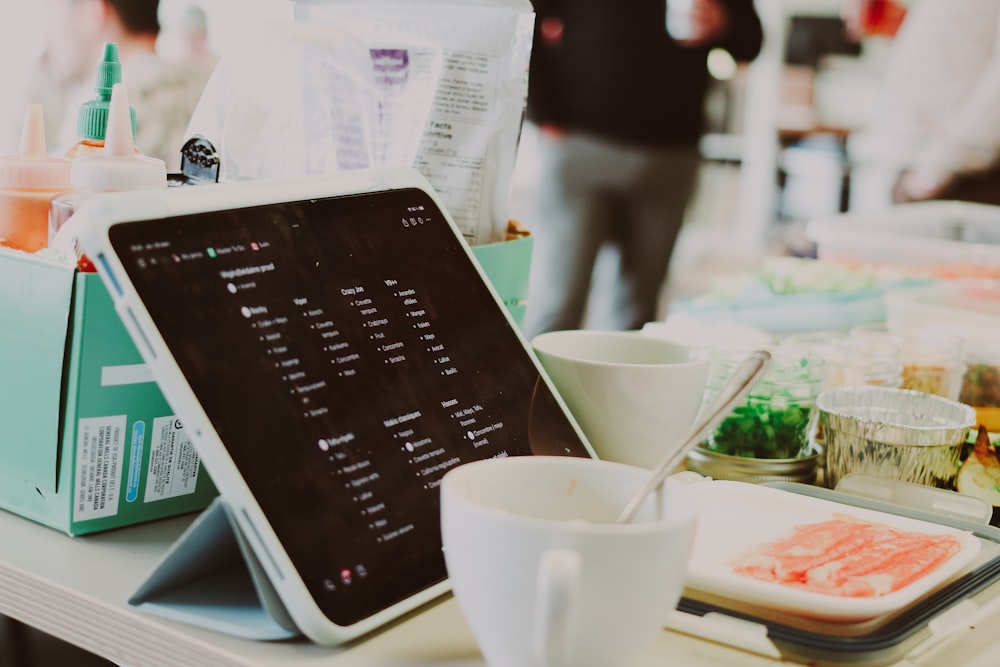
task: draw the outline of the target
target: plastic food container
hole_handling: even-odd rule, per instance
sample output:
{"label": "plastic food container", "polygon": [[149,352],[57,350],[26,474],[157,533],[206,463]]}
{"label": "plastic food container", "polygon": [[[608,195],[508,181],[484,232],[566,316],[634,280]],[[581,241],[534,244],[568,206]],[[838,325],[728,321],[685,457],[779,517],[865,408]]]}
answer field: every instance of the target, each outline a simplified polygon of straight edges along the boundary
{"label": "plastic food container", "polygon": [[954,279],[971,278],[1000,278],[1000,207],[956,201],[929,201],[896,205],[880,211],[861,214],[848,213],[810,221],[806,226],[805,235],[816,244],[818,258],[859,266],[874,266],[893,271],[907,277],[928,277]]}
{"label": "plastic food container", "polygon": [[818,419],[823,428],[825,451],[825,484],[834,488],[841,478],[850,473],[861,473],[932,486],[952,488],[958,469],[962,450],[970,428],[976,425],[976,414],[971,407],[939,396],[918,391],[884,387],[865,386],[825,389],[817,399]]}
{"label": "plastic food container", "polygon": [[941,281],[927,286],[888,290],[885,296],[888,328],[893,333],[906,334],[915,330],[931,335],[937,334],[961,337],[965,367],[958,400],[975,408],[980,422],[991,431],[1000,430],[1000,280],[963,280],[959,281]]}
{"label": "plastic food container", "polygon": [[979,423],[986,427],[988,431],[995,432],[1000,431],[1000,340],[992,345],[981,345],[966,353],[966,370],[962,383],[959,400],[975,409]]}
{"label": "plastic food container", "polygon": [[901,388],[922,391],[958,401],[966,368],[963,353],[963,342],[960,336],[952,333],[912,331],[905,335],[889,333],[888,325],[884,323],[858,325],[849,332],[852,338],[864,340],[888,340],[899,349],[901,366]]}
{"label": "plastic food container", "polygon": [[895,340],[887,337],[875,337],[851,336],[838,332],[827,331],[793,335],[781,340],[781,346],[794,347],[819,356],[826,362],[826,370],[824,388],[844,386],[871,385],[901,387],[903,368],[900,351]]}

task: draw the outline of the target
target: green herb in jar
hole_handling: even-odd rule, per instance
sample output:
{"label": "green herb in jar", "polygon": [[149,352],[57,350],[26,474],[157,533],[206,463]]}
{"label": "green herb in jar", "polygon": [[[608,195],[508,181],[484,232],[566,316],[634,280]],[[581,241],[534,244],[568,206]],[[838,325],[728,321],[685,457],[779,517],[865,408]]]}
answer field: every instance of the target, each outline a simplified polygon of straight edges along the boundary
{"label": "green herb in jar", "polygon": [[808,448],[808,431],[812,413],[812,406],[780,399],[778,396],[766,397],[751,396],[744,405],[737,408],[720,424],[708,440],[708,448],[719,453],[748,458],[785,459],[800,457]]}

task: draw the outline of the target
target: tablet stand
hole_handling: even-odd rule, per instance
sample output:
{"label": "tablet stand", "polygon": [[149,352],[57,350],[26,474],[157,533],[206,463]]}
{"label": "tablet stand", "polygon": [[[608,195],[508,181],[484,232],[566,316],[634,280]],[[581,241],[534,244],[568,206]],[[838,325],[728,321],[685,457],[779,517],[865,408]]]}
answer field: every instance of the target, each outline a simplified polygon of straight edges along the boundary
{"label": "tablet stand", "polygon": [[253,551],[240,530],[227,504],[220,498],[216,498],[178,539],[128,601],[132,606],[162,617],[250,639],[261,640],[278,640],[291,638],[301,634],[295,625]]}

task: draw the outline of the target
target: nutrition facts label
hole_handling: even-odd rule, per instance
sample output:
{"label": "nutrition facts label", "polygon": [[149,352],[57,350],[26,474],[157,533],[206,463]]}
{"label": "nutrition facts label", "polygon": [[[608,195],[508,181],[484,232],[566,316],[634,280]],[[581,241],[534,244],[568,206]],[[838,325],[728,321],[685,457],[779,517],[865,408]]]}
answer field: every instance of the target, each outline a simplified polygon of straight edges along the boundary
{"label": "nutrition facts label", "polygon": [[82,521],[117,515],[120,491],[121,467],[125,454],[127,415],[79,419],[76,452],[76,479],[73,521]]}
{"label": "nutrition facts label", "polygon": [[175,415],[154,419],[152,424],[149,463],[148,462],[144,502],[150,502],[194,493],[200,467],[200,459],[180,420]]}

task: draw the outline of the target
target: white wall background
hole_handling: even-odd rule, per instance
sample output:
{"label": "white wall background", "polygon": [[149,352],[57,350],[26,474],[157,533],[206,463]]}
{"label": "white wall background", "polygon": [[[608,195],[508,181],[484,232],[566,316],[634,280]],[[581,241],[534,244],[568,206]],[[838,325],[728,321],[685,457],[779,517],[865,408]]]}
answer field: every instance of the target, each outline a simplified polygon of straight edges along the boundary
{"label": "white wall background", "polygon": [[[254,21],[265,21],[291,18],[293,0],[160,0],[160,17],[167,17],[193,3],[198,4],[206,11],[213,34],[212,38],[213,48],[220,51],[240,39],[247,26]],[[10,70],[26,63],[39,51],[41,34],[44,19],[43,12],[45,3],[35,1],[15,0],[0,0],[0,62],[4,71],[0,73],[0,77],[10,76]]]}
{"label": "white wall background", "polygon": [[[20,127],[24,113],[20,99],[3,93],[18,86],[25,68],[41,53],[46,3],[35,0],[0,0],[0,127]],[[212,51],[221,54],[240,41],[255,23],[292,19],[293,0],[160,0],[160,13],[162,20],[174,16],[190,3],[198,4],[204,9],[208,18]],[[17,151],[17,145],[9,145],[6,139],[0,147],[0,156]]]}
{"label": "white wall background", "polygon": [[[259,21],[264,22],[274,20],[292,20],[293,0],[160,0],[160,9],[161,23],[191,3],[201,6],[207,14],[209,23],[211,46],[216,53],[222,53],[231,45],[239,42],[252,22]],[[0,2],[9,2],[13,0],[0,0]]]}

